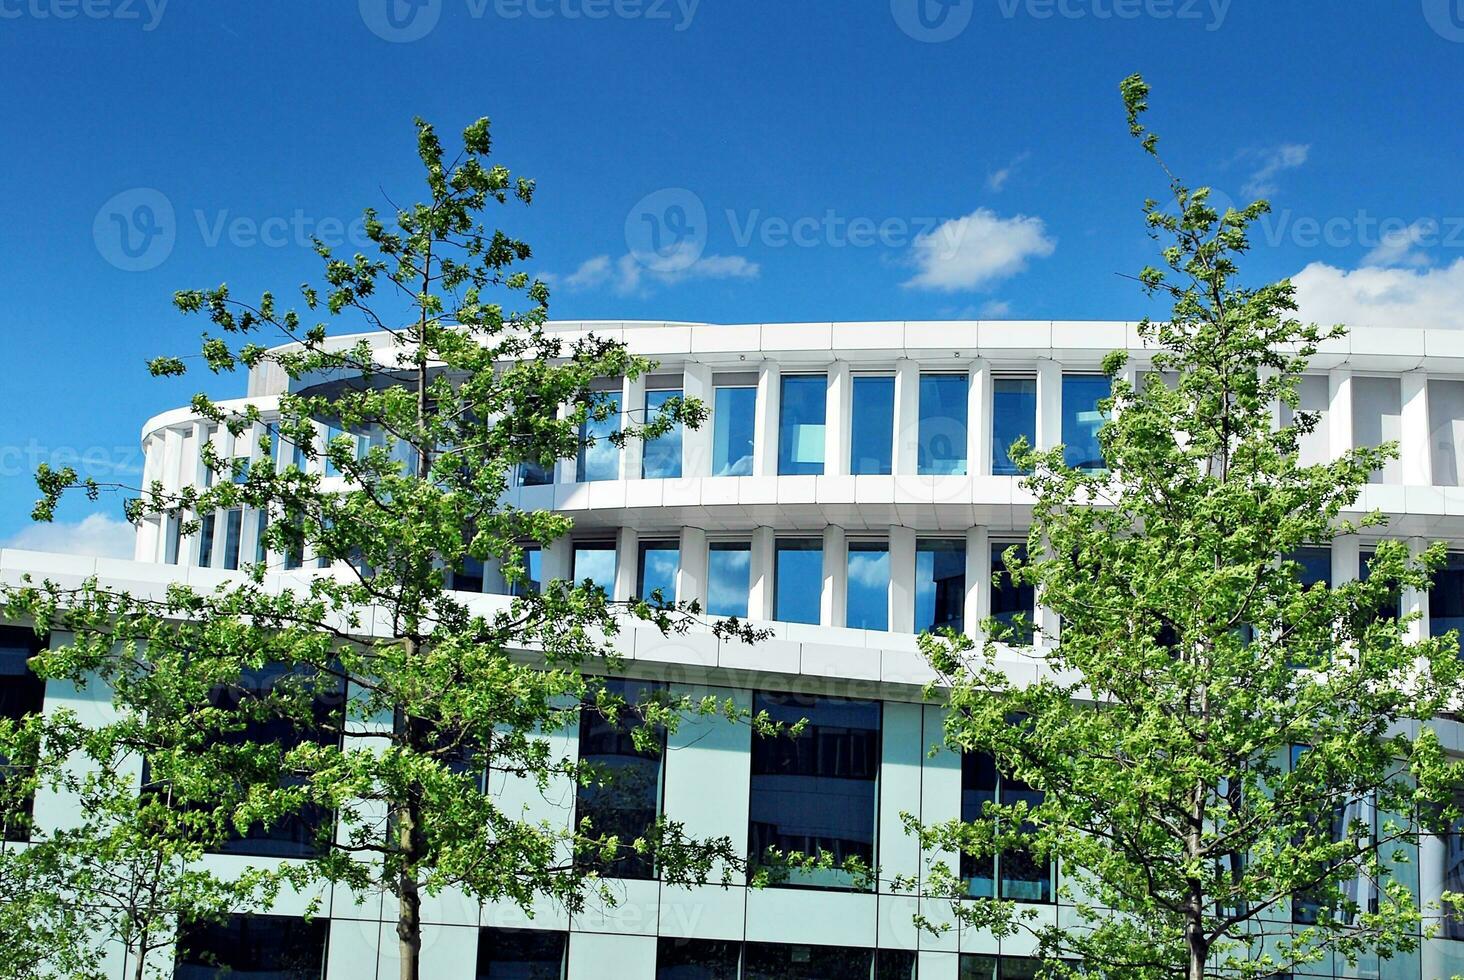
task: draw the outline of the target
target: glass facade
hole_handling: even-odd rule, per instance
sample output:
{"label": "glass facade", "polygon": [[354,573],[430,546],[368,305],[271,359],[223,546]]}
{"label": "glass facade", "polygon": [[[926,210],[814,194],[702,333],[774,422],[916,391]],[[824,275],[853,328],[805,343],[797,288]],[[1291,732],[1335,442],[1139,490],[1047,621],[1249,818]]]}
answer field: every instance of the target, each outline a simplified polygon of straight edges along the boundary
{"label": "glass facade", "polygon": [[818,625],[821,620],[821,593],[823,574],[823,560],[822,543],[820,539],[779,539],[776,544],[774,580],[775,588],[773,617],[777,621]]}
{"label": "glass facade", "polygon": [[654,856],[637,852],[634,843],[652,829],[660,813],[664,731],[654,730],[657,747],[642,749],[635,744],[632,733],[644,723],[635,706],[645,702],[661,686],[617,678],[603,681],[606,691],[625,705],[613,722],[587,704],[580,714],[579,760],[590,769],[589,784],[577,786],[575,824],[589,823],[593,837],[616,835],[619,844],[616,856],[607,862],[598,855],[576,855],[576,866],[583,870],[593,870],[601,876],[634,879],[655,878]]}
{"label": "glass facade", "polygon": [[757,390],[755,383],[715,386],[711,422],[713,433],[712,476],[747,476],[753,473],[753,460]]}
{"label": "glass facade", "polygon": [[484,928],[479,930],[476,975],[476,980],[563,980],[567,964],[568,934],[561,932]]}
{"label": "glass facade", "polygon": [[1438,637],[1456,629],[1464,636],[1464,553],[1449,553],[1444,567],[1434,573],[1432,586],[1429,593],[1430,636]]}
{"label": "glass facade", "polygon": [[741,944],[733,941],[661,938],[657,945],[656,980],[739,980],[741,953]]}
{"label": "glass facade", "polygon": [[322,980],[325,974],[329,921],[322,917],[310,921],[289,917],[262,915],[233,915],[221,922],[186,926],[181,928],[173,980],[223,980],[229,978],[256,980]]}
{"label": "glass facade", "polygon": [[1098,403],[1111,395],[1111,383],[1106,376],[1065,374],[1062,379],[1062,440],[1064,447],[1064,461],[1068,466],[1091,471],[1104,469],[1104,464],[1098,434],[1107,418]]}
{"label": "glass facade", "polygon": [[661,602],[670,605],[677,600],[677,576],[680,564],[679,545],[675,542],[648,542],[640,545],[640,557],[638,571],[638,596],[649,601],[658,594]]}
{"label": "glass facade", "polygon": [[887,630],[889,626],[890,561],[888,545],[883,542],[852,542],[848,544],[846,606],[848,627],[875,630]]}
{"label": "glass facade", "polygon": [[969,377],[963,374],[921,374],[919,384],[918,473],[922,475],[964,475],[967,471],[967,436]]}
{"label": "glass facade", "polygon": [[807,723],[797,737],[784,732],[766,736],[754,734],[752,741],[749,835],[749,857],[755,864],[763,862],[770,849],[786,854],[829,855],[835,864],[833,869],[790,873],[789,883],[807,886],[851,888],[860,882],[841,865],[850,859],[874,866],[878,770],[880,765],[882,704],[820,696],[760,692],[754,695],[754,714],[765,711],[772,720],[792,726],[805,719]]}
{"label": "glass facade", "polygon": [[[343,681],[317,681],[304,670],[291,671],[276,663],[245,671],[236,683],[215,687],[208,696],[210,706],[226,712],[240,711],[252,700],[270,698],[278,689],[312,693],[311,709],[317,726],[301,726],[287,718],[247,719],[239,729],[211,735],[210,745],[229,747],[255,743],[278,744],[284,751],[311,741],[323,745],[336,743],[338,736],[324,726],[339,731],[344,724],[346,699]],[[217,853],[263,857],[308,858],[318,855],[321,837],[329,832],[334,819],[330,811],[309,802],[271,826],[257,825],[217,847]],[[282,785],[293,785],[294,777],[286,776]]]}
{"label": "glass facade", "polygon": [[588,580],[605,592],[606,596],[613,599],[615,592],[615,583],[617,568],[616,545],[612,542],[587,542],[574,545],[572,577],[575,584],[582,584]]}
{"label": "glass facade", "polygon": [[[32,629],[15,627],[0,627],[0,718],[17,721],[43,710],[46,683],[30,668],[29,660],[44,648],[43,642]],[[18,813],[0,811],[0,841],[23,841],[29,838],[28,823],[31,812],[31,801],[25,800]],[[4,767],[0,767],[0,779],[4,778]]]}
{"label": "glass facade", "polygon": [[603,391],[595,394],[596,404],[608,408],[609,414],[604,419],[588,418],[582,423],[580,437],[581,444],[577,461],[576,481],[581,482],[610,481],[620,479],[620,466],[621,450],[610,438],[620,429],[621,393],[617,391]]}
{"label": "glass facade", "polygon": [[[682,426],[678,421],[664,434],[645,443],[643,448],[642,477],[649,479],[655,478],[672,479],[679,478],[682,473]],[[683,397],[682,389],[657,389],[645,391],[645,423],[649,424],[660,415],[668,402]]]}
{"label": "glass facade", "polygon": [[[990,598],[990,615],[996,620],[1009,626],[1015,624],[1020,616],[1025,617],[1025,630],[1014,639],[1018,642],[1030,642],[1035,608],[1035,588],[1030,584],[1014,582],[1006,569],[1005,552],[1014,545],[1010,542],[991,544],[992,580]],[[1025,545],[1017,545],[1019,555],[1025,555]]]}
{"label": "glass facade", "polygon": [[996,376],[993,380],[992,413],[992,472],[996,475],[1018,475],[1020,471],[1010,458],[1010,448],[1020,438],[1025,437],[1030,445],[1035,441],[1036,409],[1036,382],[1034,377]]}
{"label": "glass facade", "polygon": [[211,567],[216,525],[216,514],[208,513],[202,517],[200,522],[199,539],[199,567]]}
{"label": "glass facade", "polygon": [[223,567],[228,570],[238,570],[240,563],[243,512],[237,508],[226,512]]}
{"label": "glass facade", "polygon": [[746,618],[748,614],[751,576],[750,559],[752,546],[745,542],[714,542],[709,545],[706,613],[712,616]]}
{"label": "glass facade", "polygon": [[783,475],[821,475],[824,471],[824,450],[827,403],[827,377],[823,375],[787,375],[780,378],[779,449],[778,474]]}
{"label": "glass facade", "polygon": [[855,375],[852,379],[852,397],[850,443],[850,473],[854,475],[887,475],[892,474],[894,409],[894,377],[886,375]]}
{"label": "glass facade", "polygon": [[915,611],[914,628],[917,633],[948,628],[958,633],[964,630],[966,587],[966,552],[964,542],[952,540],[922,540],[917,543],[915,573]]}
{"label": "glass facade", "polygon": [[[1048,862],[1035,859],[1033,855],[1023,850],[1003,850],[997,856],[961,854],[961,874],[972,897],[998,897],[1005,900],[1045,903],[1053,901],[1052,870]],[[1000,774],[992,757],[983,753],[969,752],[962,755],[962,788],[961,819],[968,822],[983,819],[987,801],[1009,806],[1025,801],[1030,807],[1039,804],[1044,796],[1023,783]]]}
{"label": "glass facade", "polygon": [[510,590],[513,595],[522,597],[531,594],[538,594],[542,591],[543,575],[543,557],[541,547],[524,547],[523,552],[523,566],[524,578],[518,580],[513,583]]}
{"label": "glass facade", "polygon": [[1038,980],[1041,961],[1032,958],[988,955],[982,954],[963,954],[960,958],[959,980]]}

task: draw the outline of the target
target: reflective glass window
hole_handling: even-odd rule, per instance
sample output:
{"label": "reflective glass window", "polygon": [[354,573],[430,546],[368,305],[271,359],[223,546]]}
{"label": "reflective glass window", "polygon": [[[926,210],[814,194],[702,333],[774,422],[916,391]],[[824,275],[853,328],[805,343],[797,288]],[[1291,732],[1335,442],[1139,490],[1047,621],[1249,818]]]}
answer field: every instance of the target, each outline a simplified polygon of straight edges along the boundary
{"label": "reflective glass window", "polygon": [[915,629],[917,633],[947,628],[961,633],[964,628],[966,581],[966,554],[964,542],[956,540],[922,540],[917,543],[915,593]]}
{"label": "reflective glass window", "polygon": [[823,576],[823,561],[822,542],[818,539],[779,539],[776,544],[775,571],[774,619],[784,622],[818,625],[821,620],[821,592]]}
{"label": "reflective glass window", "polygon": [[709,548],[707,613],[713,616],[746,618],[748,614],[750,586],[750,544],[745,542],[713,542]]}
{"label": "reflective glass window", "polygon": [[963,374],[921,374],[919,386],[918,472],[923,475],[964,475],[967,471],[967,425],[969,384],[968,375]]}
{"label": "reflective glass window", "polygon": [[824,473],[824,448],[827,401],[827,379],[825,375],[788,375],[781,378],[779,429],[779,475],[815,475]]}
{"label": "reflective glass window", "polygon": [[890,376],[857,375],[852,378],[852,388],[850,472],[855,475],[887,475],[892,473],[894,394],[894,378]]}
{"label": "reflective glass window", "polygon": [[846,623],[849,628],[887,630],[890,580],[889,548],[885,542],[851,542],[848,546],[847,564]]}
{"label": "reflective glass window", "polygon": [[1020,438],[1025,437],[1029,445],[1035,441],[1036,390],[1035,377],[997,377],[993,379],[992,444],[992,472],[996,475],[1017,475],[1020,471],[1010,458],[1010,448]]}

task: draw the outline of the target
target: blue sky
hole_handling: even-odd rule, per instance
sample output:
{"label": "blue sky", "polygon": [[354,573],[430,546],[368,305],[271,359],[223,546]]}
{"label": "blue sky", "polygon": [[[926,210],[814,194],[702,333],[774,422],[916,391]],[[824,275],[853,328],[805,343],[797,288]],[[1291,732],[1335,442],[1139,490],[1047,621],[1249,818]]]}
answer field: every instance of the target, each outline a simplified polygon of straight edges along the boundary
{"label": "blue sky", "polygon": [[1164,182],[1126,134],[1116,83],[1138,70],[1155,86],[1153,121],[1177,170],[1240,201],[1261,192],[1276,204],[1249,268],[1257,280],[1296,274],[1318,319],[1464,327],[1464,120],[1464,0],[765,0],[0,0],[0,123],[5,134],[0,315],[8,372],[0,397],[0,542],[103,549],[116,546],[120,498],[66,506],[59,529],[26,531],[35,463],[80,461],[97,476],[137,480],[139,426],[205,385],[214,395],[243,394],[244,378],[151,381],[143,368],[149,355],[194,351],[201,325],[171,311],[172,291],[227,282],[240,293],[289,292],[317,272],[309,234],[346,239],[361,208],[419,194],[410,120],[419,114],[451,133],[479,115],[492,116],[498,161],[539,181],[533,208],[503,211],[500,223],[535,246],[535,270],[554,278],[554,317],[735,322],[952,318],[1133,319],[1151,311],[1130,279],[1153,255],[1138,209]]}

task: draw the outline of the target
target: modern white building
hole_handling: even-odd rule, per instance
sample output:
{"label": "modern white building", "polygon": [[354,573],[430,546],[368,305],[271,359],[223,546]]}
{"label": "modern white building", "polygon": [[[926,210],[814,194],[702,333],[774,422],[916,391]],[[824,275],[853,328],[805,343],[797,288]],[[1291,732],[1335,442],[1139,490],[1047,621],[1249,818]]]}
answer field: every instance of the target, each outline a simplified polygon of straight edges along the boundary
{"label": "modern white building", "polygon": [[[927,858],[901,826],[902,811],[932,823],[979,810],[983,798],[1014,795],[981,760],[929,749],[941,743],[942,709],[920,695],[932,675],[915,648],[917,632],[941,624],[969,630],[985,617],[1032,609],[1031,591],[992,584],[1004,549],[1023,538],[1031,510],[1005,449],[1020,434],[1041,448],[1065,445],[1071,462],[1095,459],[1102,358],[1114,348],[1131,351],[1130,372],[1145,372],[1148,356],[1133,323],[963,321],[811,324],[554,323],[554,332],[611,336],[660,364],[647,378],[606,381],[605,392],[634,417],[683,392],[712,408],[708,425],[619,450],[605,441],[551,473],[525,469],[509,496],[519,508],[559,510],[575,518],[574,534],[533,557],[535,579],[594,578],[617,600],[651,593],[698,600],[710,614],[746,616],[775,636],[757,645],[718,641],[709,631],[669,637],[645,626],[621,635],[630,679],[734,696],[740,704],[811,721],[806,753],[759,744],[746,726],[711,720],[684,726],[649,768],[647,807],[684,822],[692,835],[729,838],[753,852],[768,844],[865,856],[890,876],[920,874]],[[478,905],[448,894],[426,902],[426,975],[437,980],[538,977],[601,980],[792,977],[807,980],[1014,980],[1031,976],[1031,942],[957,929],[938,937],[916,930],[913,914],[948,920],[946,907],[889,889],[856,890],[834,873],[796,887],[669,889],[648,868],[626,866],[618,905],[571,916],[546,904],[531,921],[515,908]],[[1425,631],[1464,626],[1464,334],[1444,330],[1361,330],[1322,349],[1302,386],[1302,406],[1324,418],[1303,449],[1309,461],[1352,447],[1399,439],[1402,457],[1377,475],[1356,506],[1389,514],[1388,536],[1457,544],[1461,553],[1429,593],[1404,596]],[[238,977],[358,979],[396,976],[394,925],[382,900],[360,905],[326,891],[321,919],[301,921],[305,895],[199,938],[233,959]],[[8,582],[26,573],[145,591],[179,580],[206,587],[261,559],[281,585],[322,573],[310,554],[293,563],[258,548],[259,514],[245,510],[206,515],[196,536],[156,519],[141,526],[133,562],[3,551],[0,574]],[[199,446],[212,439],[221,457],[258,453],[256,437],[236,441],[182,407],[145,423],[146,479],[174,489],[206,479]],[[1449,922],[1418,954],[1381,963],[1323,965],[1315,976],[1431,980],[1464,971],[1464,922]],[[1058,869],[1008,854],[988,867],[965,866],[973,892],[1017,898],[1060,920],[1071,912],[1055,900]],[[10,628],[0,635],[0,706],[11,711],[63,705],[98,713],[97,693],[39,686],[20,665],[32,634]],[[1423,901],[1464,889],[1464,839],[1427,838],[1412,865]],[[572,785],[544,795],[505,781],[488,789],[542,819],[573,822],[578,801]],[[1302,556],[1311,576],[1336,582],[1356,577],[1371,543],[1363,536]],[[213,858],[221,868],[292,859],[303,839],[288,828]],[[491,566],[454,583],[486,607],[509,601]],[[269,416],[286,379],[256,369],[244,400]],[[564,752],[600,751],[593,731],[554,734]],[[37,819],[64,819],[65,799],[39,798]],[[1445,745],[1464,752],[1464,729],[1440,719]],[[1031,677],[1032,662],[1011,656],[1010,671]],[[183,966],[179,977],[213,976],[207,968]]]}

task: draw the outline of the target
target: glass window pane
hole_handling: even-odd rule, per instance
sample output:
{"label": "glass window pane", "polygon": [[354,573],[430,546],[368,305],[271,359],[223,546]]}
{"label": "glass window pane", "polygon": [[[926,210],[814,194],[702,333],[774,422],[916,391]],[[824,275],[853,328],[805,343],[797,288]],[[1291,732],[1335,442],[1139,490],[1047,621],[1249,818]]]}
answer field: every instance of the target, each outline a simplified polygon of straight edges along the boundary
{"label": "glass window pane", "polygon": [[[645,443],[643,449],[643,477],[648,479],[657,478],[675,479],[682,475],[682,426],[678,421],[666,434]],[[646,391],[645,421],[648,425],[659,416],[668,401],[681,398],[683,393],[680,389],[662,389]]]}
{"label": "glass window pane", "polygon": [[746,618],[748,614],[750,583],[750,543],[717,542],[710,546],[709,555],[707,613],[713,616]]}
{"label": "glass window pane", "polygon": [[851,444],[851,473],[857,475],[888,475],[892,473],[894,395],[894,378],[890,376],[854,376],[852,391]]}
{"label": "glass window pane", "polygon": [[755,417],[757,388],[748,386],[715,387],[712,417],[713,433],[713,451],[712,476],[744,476],[752,474]]}
{"label": "glass window pane", "polygon": [[776,547],[774,620],[793,623],[819,624],[821,619],[821,592],[823,576],[823,557],[821,541],[816,539],[781,539]]}
{"label": "glass window pane", "polygon": [[593,773],[589,784],[576,787],[576,826],[589,819],[592,835],[618,837],[617,856],[606,863],[596,855],[576,855],[576,868],[596,871],[603,877],[649,880],[655,877],[654,857],[635,850],[634,841],[645,837],[660,813],[661,767],[665,734],[660,728],[653,731],[656,747],[637,747],[632,733],[643,724],[643,717],[633,707],[646,701],[660,685],[617,678],[604,681],[605,690],[625,704],[614,723],[598,712],[587,708],[580,713],[579,758]]}
{"label": "glass window pane", "polygon": [[676,601],[676,579],[679,568],[679,544],[672,542],[642,544],[640,550],[640,563],[638,573],[638,596],[649,601],[658,592],[662,603],[670,604]]}
{"label": "glass window pane", "polygon": [[324,975],[329,919],[317,918],[310,921],[282,916],[254,915],[234,915],[221,922],[183,926],[179,940],[174,975],[175,980],[213,980],[227,977],[244,978],[257,977],[272,980],[320,980]]}
{"label": "glass window pane", "polygon": [[946,628],[959,632],[964,630],[966,579],[965,568],[966,558],[964,541],[922,540],[917,543],[916,560],[915,606],[915,629],[916,633]]}
{"label": "glass window pane", "polygon": [[[1024,583],[1014,583],[1006,572],[1004,552],[1013,545],[1009,543],[996,543],[991,546],[991,558],[993,578],[990,607],[992,618],[1009,625],[1014,623],[1019,615],[1025,615],[1026,628],[1024,635],[1014,638],[1019,642],[1030,642],[1035,606],[1035,591],[1032,585]],[[1020,555],[1025,555],[1025,546],[1018,546]]]}
{"label": "glass window pane", "polygon": [[200,526],[199,537],[199,567],[210,567],[215,534],[216,516],[213,512],[203,516]]}
{"label": "glass window pane", "polygon": [[597,404],[610,406],[610,414],[603,421],[588,417],[581,427],[581,444],[577,464],[577,482],[619,480],[620,450],[609,437],[620,429],[621,394],[617,391],[596,392]]}
{"label": "glass window pane", "polygon": [[[1046,903],[1052,901],[1052,877],[1050,864],[1045,860],[1038,860],[1030,852],[1020,849],[1003,850],[998,857],[1001,898],[1009,900]],[[1025,801],[1030,808],[1042,804],[1044,793],[1032,789],[1024,783],[1003,775],[1000,779],[1000,797],[1002,805],[1009,806]],[[1024,830],[1036,829],[1029,823]]]}
{"label": "glass window pane", "polygon": [[525,578],[514,581],[511,591],[513,595],[521,597],[531,594],[539,594],[542,590],[543,577],[542,572],[542,565],[543,557],[541,547],[528,547],[524,549],[523,561]]}
{"label": "glass window pane", "polygon": [[705,940],[672,938],[660,938],[657,950],[656,980],[739,980],[741,944],[735,941]]}
{"label": "glass window pane", "polygon": [[1021,472],[1010,459],[1010,448],[1020,438],[1025,437],[1030,445],[1035,440],[1036,385],[1034,377],[998,377],[993,380],[993,410],[992,473],[998,475],[1016,475]]}
{"label": "glass window pane", "polygon": [[1062,381],[1062,439],[1064,446],[1064,462],[1070,467],[1088,470],[1101,470],[1104,466],[1098,438],[1098,433],[1107,418],[1098,408],[1098,403],[1111,395],[1111,383],[1107,377],[1091,375],[1064,375]]}
{"label": "glass window pane", "polygon": [[1302,586],[1307,587],[1318,584],[1331,585],[1331,553],[1329,548],[1321,547],[1306,547],[1298,550],[1290,557],[1299,564],[1299,575]]}
{"label": "glass window pane", "polygon": [[564,973],[568,934],[561,932],[484,928],[479,931],[476,980],[562,980]]}
{"label": "glass window pane", "polygon": [[758,692],[754,698],[754,713],[765,711],[772,720],[790,725],[808,720],[797,738],[784,733],[752,737],[749,855],[755,865],[770,847],[784,853],[831,856],[834,869],[792,873],[791,882],[800,885],[849,888],[856,884],[850,873],[838,867],[851,857],[872,865],[874,853],[877,779],[881,750],[881,704],[820,696]]}
{"label": "glass window pane", "polygon": [[872,974],[874,950],[845,947],[758,943],[747,943],[744,954],[744,980],[869,980]]}
{"label": "glass window pane", "polygon": [[919,419],[918,472],[923,475],[964,475],[967,471],[967,421],[969,380],[966,374],[930,374],[920,376],[919,401]]}
{"label": "glass window pane", "polygon": [[[985,753],[967,752],[962,754],[962,779],[961,820],[967,823],[983,819],[987,802],[995,802],[997,790],[997,773],[993,758]],[[966,883],[967,891],[971,897],[988,898],[995,896],[995,859],[989,855],[979,856],[963,853],[960,857],[961,876]]]}
{"label": "glass window pane", "polygon": [[613,598],[614,594],[616,571],[616,549],[613,543],[588,543],[576,545],[574,551],[572,577],[577,585],[589,580],[605,592],[607,596]]}
{"label": "glass window pane", "polygon": [[255,544],[255,563],[264,564],[267,560],[268,554],[268,544],[266,533],[269,523],[269,515],[267,511],[258,511],[258,517]]}
{"label": "glass window pane", "polygon": [[885,542],[855,542],[848,545],[847,568],[847,627],[887,631],[890,580],[889,549]]}
{"label": "glass window pane", "polygon": [[[44,710],[45,682],[31,668],[28,661],[43,649],[45,642],[30,628],[0,627],[0,717],[15,722]],[[13,814],[0,813],[0,841],[24,841],[29,839],[29,820],[32,810],[31,799],[19,802],[18,812]]]}
{"label": "glass window pane", "polygon": [[1457,630],[1464,635],[1464,554],[1450,553],[1447,558],[1445,566],[1434,573],[1429,596],[1430,635],[1434,637],[1442,636],[1452,630]]}
{"label": "glass window pane", "polygon": [[793,375],[781,377],[779,436],[779,475],[818,475],[824,472],[824,444],[827,401],[827,378],[823,375]]}
{"label": "glass window pane", "polygon": [[242,510],[235,509],[227,512],[226,517],[225,542],[225,549],[223,567],[228,570],[235,570],[239,569],[242,531]]}
{"label": "glass window pane", "polygon": [[874,980],[917,980],[918,974],[916,952],[907,950],[881,949],[875,951],[876,958]]}
{"label": "glass window pane", "polygon": [[523,461],[518,464],[518,482],[520,486],[540,486],[551,485],[554,481],[554,467],[537,461]]}

